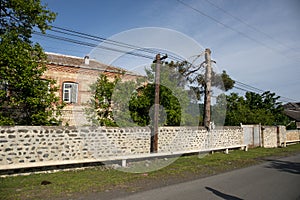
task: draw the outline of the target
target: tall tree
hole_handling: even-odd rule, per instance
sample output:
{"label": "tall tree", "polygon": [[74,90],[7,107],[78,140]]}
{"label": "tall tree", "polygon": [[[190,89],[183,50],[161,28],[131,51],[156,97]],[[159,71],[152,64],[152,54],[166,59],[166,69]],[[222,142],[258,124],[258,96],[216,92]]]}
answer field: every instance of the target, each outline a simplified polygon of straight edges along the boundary
{"label": "tall tree", "polygon": [[[151,66],[151,68],[146,70],[147,78],[140,78],[134,81],[126,81],[122,82],[121,77],[110,80],[103,74],[101,74],[97,82],[91,87],[93,96],[86,111],[90,122],[95,125],[110,126],[144,126],[151,125],[153,121],[153,109],[155,92],[154,75],[154,66]],[[192,117],[188,114],[189,102],[188,93],[181,84],[174,79],[176,69],[164,64],[161,70],[160,101],[160,126],[169,125],[167,126],[184,124],[191,125],[198,125],[193,122]]]}
{"label": "tall tree", "polygon": [[90,86],[92,96],[88,103],[86,104],[88,105],[85,111],[87,115],[88,121],[90,121],[93,125],[106,126],[116,126],[116,124],[113,117],[112,110],[112,95],[114,91],[114,89],[119,79],[118,77],[114,77],[112,81],[108,79],[108,77],[104,74],[100,74],[96,82]]}
{"label": "tall tree", "polygon": [[289,121],[287,117],[283,113],[283,108],[280,102],[276,101],[280,98],[274,94],[276,93],[266,92],[262,93],[264,94],[259,94],[251,92],[246,92],[245,97],[241,97],[234,93],[226,97],[227,103],[226,125],[239,125],[240,123],[247,124],[252,124],[273,125],[287,125]]}
{"label": "tall tree", "polygon": [[37,0],[30,0],[26,1],[20,0],[1,0],[0,3],[1,14],[0,19],[0,52],[1,50],[0,59],[0,125],[49,125],[58,123],[57,117],[60,113],[61,105],[58,98],[54,93],[58,88],[53,87],[54,80],[46,80],[42,78],[46,68],[45,62],[46,57],[40,45],[32,42],[31,37],[34,30],[39,30],[43,33],[50,28],[50,24],[54,21],[56,14],[50,11]]}
{"label": "tall tree", "polygon": [[[205,67],[206,63],[204,62],[197,66],[189,63],[185,61],[185,62],[170,63],[177,67],[180,74],[185,77],[188,82],[188,86],[191,92],[195,94],[194,97],[193,102],[199,105],[199,110],[201,111],[203,110],[203,106],[202,102],[205,90],[206,84],[205,75],[202,69],[206,68]],[[221,73],[216,73],[212,68],[211,79],[211,86],[225,92],[233,88],[235,83],[235,81],[227,74],[225,70]],[[220,125],[224,123],[225,114],[222,110],[227,108],[222,104],[215,108],[213,115],[215,122]],[[199,123],[200,126],[203,125],[203,120],[204,119],[200,118]]]}
{"label": "tall tree", "polygon": [[[159,122],[160,126],[177,126],[192,123],[194,122],[187,120],[191,118],[188,112],[189,102],[190,101],[188,92],[185,88],[184,78],[178,71],[177,67],[171,63],[164,63],[161,68],[160,77],[160,93],[159,97],[160,101],[160,107]],[[151,125],[151,121],[153,116],[153,110],[152,108],[154,104],[155,90],[154,78],[155,74],[155,65],[152,65],[150,68],[146,69],[147,79],[149,83],[140,89],[138,93],[136,98],[132,99],[130,103],[130,107],[131,115],[134,121],[139,125]]]}

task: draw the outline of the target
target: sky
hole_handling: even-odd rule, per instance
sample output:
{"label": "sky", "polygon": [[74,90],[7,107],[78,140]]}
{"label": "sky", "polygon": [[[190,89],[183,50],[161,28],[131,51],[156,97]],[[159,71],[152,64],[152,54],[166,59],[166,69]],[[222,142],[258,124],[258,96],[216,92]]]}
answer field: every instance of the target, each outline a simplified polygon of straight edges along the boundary
{"label": "sky", "polygon": [[[190,58],[203,52],[205,48],[210,48],[212,52],[212,59],[217,63],[215,67],[220,71],[225,70],[233,79],[265,91],[271,91],[281,96],[288,98],[284,100],[300,102],[300,0],[294,0],[181,0],[112,0],[108,1],[96,0],[63,0],[42,0],[42,4],[47,4],[48,8],[58,14],[53,26],[61,27],[104,38],[108,38],[131,44],[158,49],[152,42],[166,43],[168,50],[178,49],[178,51],[196,43],[190,52]],[[82,57],[86,55],[92,55],[95,51],[90,47],[83,46],[39,36],[34,36],[33,40],[40,43],[45,51]],[[166,33],[170,33],[170,37],[166,36],[157,37],[154,30],[162,30]],[[125,68],[132,64],[127,57],[128,64],[116,62],[113,65],[121,65]],[[101,62],[106,62],[106,55],[94,57]],[[243,92],[235,89],[231,92]],[[150,59],[142,61],[151,63]],[[188,51],[183,54],[187,57]],[[145,40],[149,42],[144,44]]]}

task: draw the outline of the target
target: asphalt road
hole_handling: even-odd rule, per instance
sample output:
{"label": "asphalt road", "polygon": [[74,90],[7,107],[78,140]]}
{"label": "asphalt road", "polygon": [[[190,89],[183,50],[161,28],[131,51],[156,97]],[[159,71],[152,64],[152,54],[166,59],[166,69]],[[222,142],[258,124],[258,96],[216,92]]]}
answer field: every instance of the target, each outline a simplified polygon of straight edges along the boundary
{"label": "asphalt road", "polygon": [[266,163],[221,174],[189,182],[169,186],[148,191],[137,193],[131,196],[128,196],[117,199],[124,200],[181,200],[222,199],[229,200],[252,199],[293,200],[297,199],[300,200],[300,153],[299,155],[280,159],[268,160]]}

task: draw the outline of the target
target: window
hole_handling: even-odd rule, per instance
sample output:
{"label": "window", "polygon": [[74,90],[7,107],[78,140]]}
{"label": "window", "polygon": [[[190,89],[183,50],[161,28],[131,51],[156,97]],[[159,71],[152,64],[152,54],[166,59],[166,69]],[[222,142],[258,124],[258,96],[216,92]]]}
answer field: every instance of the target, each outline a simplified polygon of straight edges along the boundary
{"label": "window", "polygon": [[8,82],[4,80],[5,81],[0,81],[0,90],[4,90],[7,91],[8,89]]}
{"label": "window", "polygon": [[4,95],[6,96],[4,97],[8,97],[8,83],[5,79],[4,81],[0,81],[0,90],[2,90]]}
{"label": "window", "polygon": [[78,89],[78,84],[76,83],[67,82],[63,83],[63,101],[67,103],[77,103]]}

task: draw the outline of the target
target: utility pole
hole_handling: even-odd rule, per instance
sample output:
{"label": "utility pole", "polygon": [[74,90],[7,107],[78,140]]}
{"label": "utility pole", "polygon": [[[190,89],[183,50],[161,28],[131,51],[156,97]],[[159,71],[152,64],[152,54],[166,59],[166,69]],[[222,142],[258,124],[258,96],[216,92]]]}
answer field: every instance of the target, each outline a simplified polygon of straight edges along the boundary
{"label": "utility pole", "polygon": [[166,55],[161,58],[159,53],[156,55],[156,59],[152,62],[155,63],[155,94],[154,111],[154,115],[153,122],[154,120],[153,127],[153,133],[154,133],[151,139],[152,139],[152,152],[157,152],[158,150],[158,135],[159,109],[159,102],[160,84],[160,72],[161,62],[162,60],[167,58],[167,55]]}
{"label": "utility pole", "polygon": [[210,129],[211,115],[211,50],[207,48],[205,51],[205,61],[206,65],[205,82],[205,91],[204,108],[204,125],[208,130]]}

